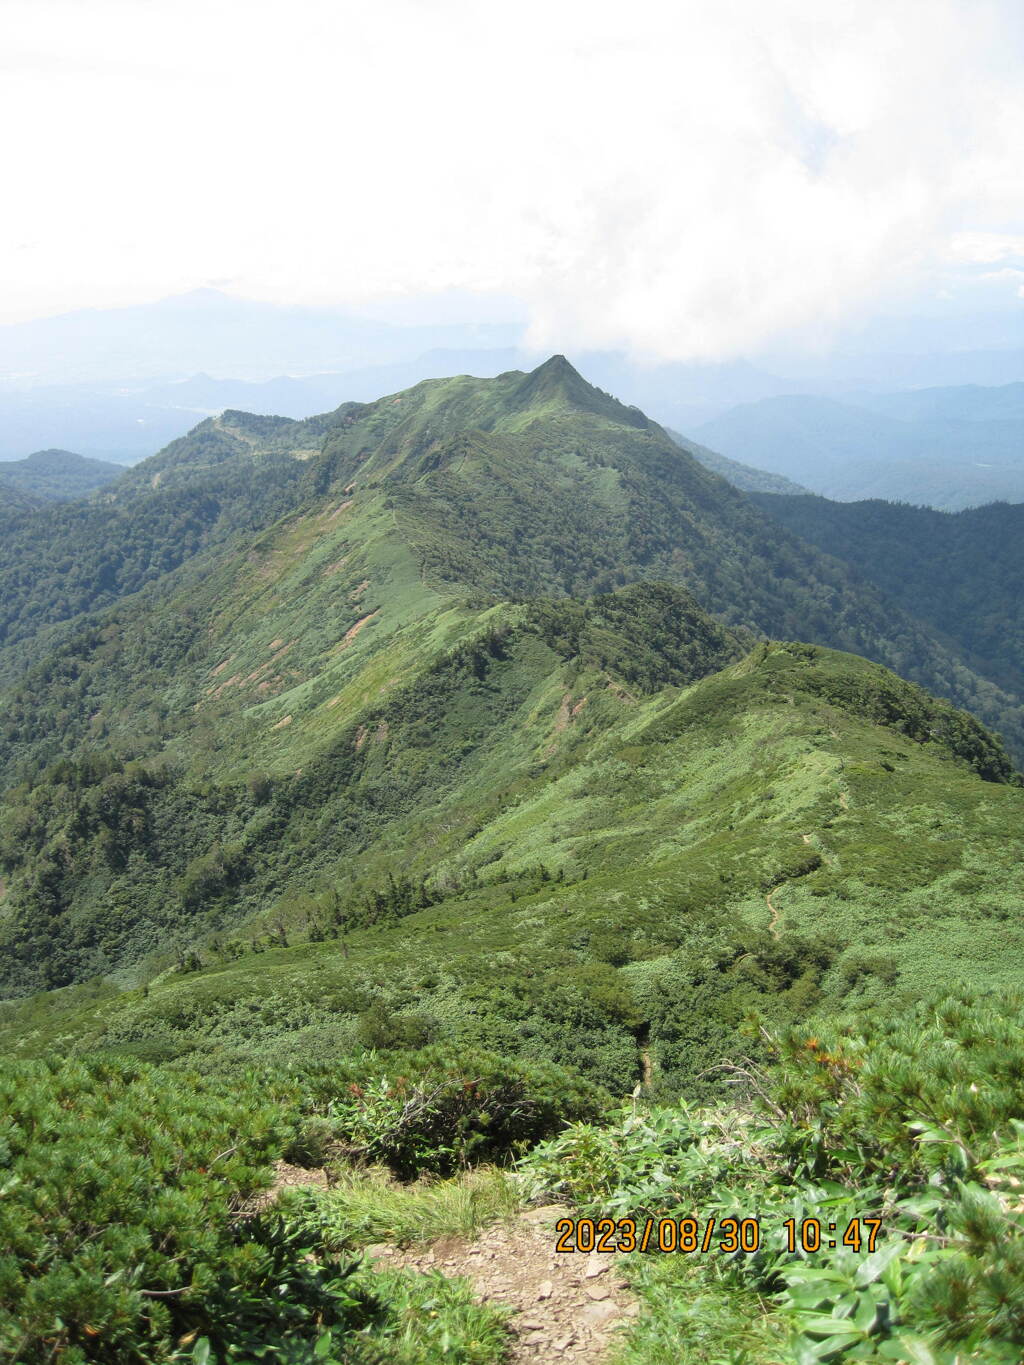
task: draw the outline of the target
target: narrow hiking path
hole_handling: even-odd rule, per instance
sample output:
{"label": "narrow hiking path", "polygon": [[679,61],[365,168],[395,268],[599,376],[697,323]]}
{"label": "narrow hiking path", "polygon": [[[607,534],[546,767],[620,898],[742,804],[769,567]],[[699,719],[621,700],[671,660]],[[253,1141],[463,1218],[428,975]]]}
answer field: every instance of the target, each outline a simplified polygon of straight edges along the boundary
{"label": "narrow hiking path", "polygon": [[[765,896],[765,900],[771,915],[768,926],[768,932],[777,940],[779,936],[778,932],[779,912],[778,908],[773,904],[771,890]],[[778,887],[772,889],[778,891]]]}
{"label": "narrow hiking path", "polygon": [[557,1220],[573,1216],[570,1209],[555,1204],[525,1211],[514,1220],[485,1229],[472,1240],[455,1236],[442,1238],[426,1248],[401,1249],[384,1243],[366,1249],[378,1269],[408,1268],[422,1273],[437,1271],[447,1276],[466,1276],[485,1303],[511,1308],[509,1365],[553,1365],[557,1362],[596,1365],[608,1360],[615,1329],[638,1315],[639,1306],[616,1271],[614,1254],[559,1253],[555,1249]]}
{"label": "narrow hiking path", "polygon": [[[777,940],[779,936],[778,928],[780,916],[780,911],[772,900],[772,894],[780,889],[787,882],[781,882],[766,893],[765,900],[770,912],[770,918],[767,928],[772,937]],[[804,833],[800,836],[805,844],[811,845],[813,841],[811,833]]]}

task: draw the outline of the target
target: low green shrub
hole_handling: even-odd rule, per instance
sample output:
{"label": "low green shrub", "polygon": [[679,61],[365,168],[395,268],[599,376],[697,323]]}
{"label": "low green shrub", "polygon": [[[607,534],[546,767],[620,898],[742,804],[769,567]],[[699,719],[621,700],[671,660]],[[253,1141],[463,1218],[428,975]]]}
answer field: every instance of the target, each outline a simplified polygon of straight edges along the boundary
{"label": "low green shrub", "polygon": [[379,1311],[372,1295],[351,1280],[355,1264],[320,1252],[313,1234],[271,1212],[245,1217],[247,1201],[270,1184],[270,1164],[288,1137],[289,1117],[257,1084],[240,1077],[229,1090],[193,1074],[173,1073],[136,1062],[5,1062],[0,1069],[0,1357],[28,1365],[45,1362],[155,1363],[186,1358],[188,1345],[221,1360],[293,1360],[297,1341],[309,1351],[328,1327],[357,1328]]}
{"label": "low green shrub", "polygon": [[308,1160],[311,1152],[363,1163],[385,1165],[404,1180],[425,1172],[447,1174],[472,1164],[506,1162],[575,1121],[595,1118],[609,1108],[610,1097],[593,1085],[554,1065],[514,1061],[485,1051],[431,1047],[416,1052],[368,1053],[359,1059],[308,1068],[292,1077],[303,1093],[303,1117],[286,1155],[294,1161]]}
{"label": "low green shrub", "polygon": [[[613,1123],[576,1125],[530,1154],[522,1169],[543,1190],[569,1198],[585,1213],[619,1218],[697,1218],[701,1229],[727,1218],[759,1220],[759,1249],[699,1257],[663,1257],[656,1273],[642,1260],[633,1272],[654,1313],[668,1314],[667,1281],[692,1298],[694,1273],[710,1292],[723,1283],[760,1295],[790,1332],[792,1357],[803,1365],[820,1360],[882,1360],[947,1365],[969,1360],[1018,1365],[1024,1354],[1024,1009],[1019,995],[962,996],[922,1005],[902,1019],[882,1018],[830,1034],[794,1033],[777,1043],[775,1069],[758,1077],[746,1110],[627,1107]],[[820,1247],[805,1243],[799,1229],[820,1225]],[[842,1236],[852,1222],[861,1230],[861,1245]],[[864,1219],[881,1219],[872,1246]],[[625,1359],[641,1359],[630,1345]]]}

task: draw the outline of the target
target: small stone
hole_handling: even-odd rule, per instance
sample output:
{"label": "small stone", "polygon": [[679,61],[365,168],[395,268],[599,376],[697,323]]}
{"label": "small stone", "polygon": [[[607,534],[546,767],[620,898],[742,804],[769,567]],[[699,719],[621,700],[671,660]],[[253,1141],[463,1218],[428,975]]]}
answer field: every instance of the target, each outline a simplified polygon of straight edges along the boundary
{"label": "small stone", "polygon": [[546,1205],[528,1210],[522,1216],[523,1221],[533,1224],[543,1224],[556,1221],[567,1213],[565,1206],[557,1205]]}
{"label": "small stone", "polygon": [[544,1331],[544,1324],[533,1320],[525,1320],[518,1324],[521,1331],[528,1332]]}
{"label": "small stone", "polygon": [[537,1296],[538,1301],[551,1298],[553,1291],[553,1282],[550,1280],[544,1280],[540,1285],[538,1289]]}
{"label": "small stone", "polygon": [[636,1317],[640,1315],[640,1302],[634,1301],[626,1305],[622,1310],[622,1315],[629,1318]]}
{"label": "small stone", "polygon": [[546,1339],[546,1332],[543,1330],[535,1330],[528,1335],[525,1339],[526,1345],[540,1345],[545,1343]]}
{"label": "small stone", "polygon": [[610,1259],[600,1259],[595,1255],[591,1255],[587,1262],[584,1272],[584,1277],[589,1280],[607,1272],[610,1268],[611,1263]]}
{"label": "small stone", "polygon": [[593,1302],[586,1305],[578,1312],[579,1320],[589,1326],[599,1326],[618,1315],[618,1310],[615,1304],[609,1301],[603,1302]]}
{"label": "small stone", "polygon": [[364,1253],[371,1259],[378,1259],[382,1257],[394,1255],[394,1248],[388,1244],[374,1244],[364,1247]]}
{"label": "small stone", "polygon": [[563,1352],[574,1342],[575,1338],[573,1335],[569,1335],[556,1342],[552,1343],[554,1351]]}
{"label": "small stone", "polygon": [[587,1283],[584,1287],[586,1294],[593,1300],[603,1300],[609,1297],[610,1291],[607,1285],[600,1283]]}

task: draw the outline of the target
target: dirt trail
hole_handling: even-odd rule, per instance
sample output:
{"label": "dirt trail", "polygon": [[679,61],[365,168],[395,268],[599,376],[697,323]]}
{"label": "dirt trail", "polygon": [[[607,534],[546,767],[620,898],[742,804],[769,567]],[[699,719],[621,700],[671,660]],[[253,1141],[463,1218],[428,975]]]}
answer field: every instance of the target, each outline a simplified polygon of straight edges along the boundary
{"label": "dirt trail", "polygon": [[[768,931],[774,939],[778,939],[779,935],[778,933],[779,911],[772,901],[771,897],[772,893],[769,891],[765,896],[765,900],[771,914],[771,916],[768,926]],[[779,888],[773,888],[775,891]]]}
{"label": "dirt trail", "polygon": [[437,1270],[448,1276],[465,1276],[474,1284],[482,1301],[514,1309],[510,1324],[512,1339],[509,1360],[513,1365],[553,1365],[557,1362],[598,1365],[607,1358],[614,1329],[638,1314],[639,1307],[614,1269],[614,1254],[556,1253],[555,1223],[570,1212],[561,1206],[552,1205],[527,1211],[508,1225],[495,1225],[470,1242],[458,1237],[443,1238],[428,1249],[403,1250],[384,1244],[367,1249],[380,1269],[407,1268],[422,1272]]}

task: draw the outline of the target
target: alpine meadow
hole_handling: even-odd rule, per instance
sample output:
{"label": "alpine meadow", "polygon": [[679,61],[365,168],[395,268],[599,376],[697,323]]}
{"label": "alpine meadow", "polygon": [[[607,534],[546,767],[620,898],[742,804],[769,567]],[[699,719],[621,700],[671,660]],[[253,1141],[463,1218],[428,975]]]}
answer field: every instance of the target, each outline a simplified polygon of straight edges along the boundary
{"label": "alpine meadow", "polygon": [[691,444],[589,383],[558,354],[531,371],[438,380],[303,420],[223,411],[124,473],[35,460],[37,477],[0,480],[0,1355],[14,1362],[470,1362],[604,1360],[611,1362],[1019,1362],[1024,1348],[1024,904],[1019,509],[1003,505],[955,515],[889,504],[832,504]]}

